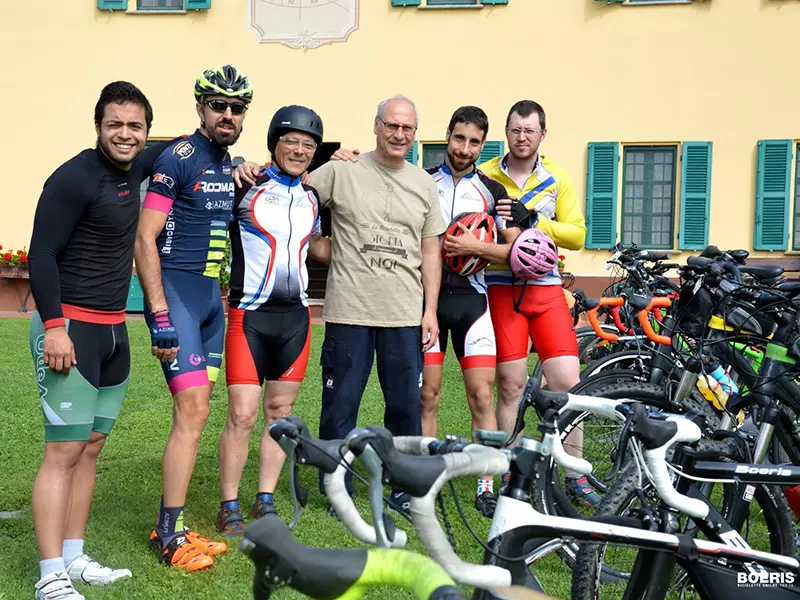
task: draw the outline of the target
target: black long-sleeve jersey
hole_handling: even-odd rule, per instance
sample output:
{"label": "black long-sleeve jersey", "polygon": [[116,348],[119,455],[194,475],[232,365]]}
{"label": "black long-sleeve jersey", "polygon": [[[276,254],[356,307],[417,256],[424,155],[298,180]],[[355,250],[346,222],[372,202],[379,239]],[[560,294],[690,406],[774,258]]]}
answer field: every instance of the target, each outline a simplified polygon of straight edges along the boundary
{"label": "black long-sleeve jersey", "polygon": [[45,327],[64,325],[62,303],[87,309],[108,312],[123,310],[126,306],[132,272],[134,246],[140,210],[140,186],[142,181],[150,177],[155,159],[170,141],[146,148],[134,161],[128,171],[123,171],[110,162],[99,148],[84,150],[55,170],[45,183],[37,205],[30,245],[28,266],[33,297]]}

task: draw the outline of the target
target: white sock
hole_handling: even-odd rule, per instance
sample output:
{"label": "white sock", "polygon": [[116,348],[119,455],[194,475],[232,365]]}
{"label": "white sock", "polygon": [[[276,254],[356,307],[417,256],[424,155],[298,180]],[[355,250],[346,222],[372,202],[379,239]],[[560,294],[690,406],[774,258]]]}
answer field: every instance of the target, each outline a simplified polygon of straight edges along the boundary
{"label": "white sock", "polygon": [[51,574],[60,571],[66,571],[65,565],[63,557],[57,557],[57,558],[42,560],[40,562],[40,577],[42,579]]}
{"label": "white sock", "polygon": [[65,539],[62,550],[63,554],[63,558],[65,565],[69,565],[74,559],[83,554],[84,546],[84,539]]}

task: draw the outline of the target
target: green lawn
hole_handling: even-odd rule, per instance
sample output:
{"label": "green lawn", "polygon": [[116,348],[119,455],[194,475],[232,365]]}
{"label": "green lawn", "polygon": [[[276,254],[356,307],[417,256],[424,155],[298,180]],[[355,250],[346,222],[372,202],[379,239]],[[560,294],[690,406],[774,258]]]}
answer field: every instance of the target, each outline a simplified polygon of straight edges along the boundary
{"label": "green lawn", "polygon": [[[88,600],[116,598],[157,599],[251,599],[252,565],[234,545],[208,570],[192,574],[163,567],[146,545],[156,517],[160,499],[161,455],[171,424],[171,400],[157,362],[150,356],[148,333],[142,321],[128,322],[132,348],[132,374],[128,397],[99,461],[96,493],[86,537],[86,551],[107,565],[131,568],[133,577],[108,588],[80,588]],[[38,558],[31,522],[30,490],[43,450],[42,416],[28,343],[28,320],[0,320],[0,408],[3,418],[0,452],[0,511],[23,511],[20,519],[0,519],[0,600],[33,598],[33,586],[38,577]],[[217,453],[217,442],[227,413],[223,372],[212,398],[211,415],[203,437],[188,495],[186,523],[206,535],[213,536],[219,503]],[[300,474],[310,493],[309,505],[294,532],[300,543],[321,547],[356,547],[360,545],[341,524],[327,516],[325,500],[316,492],[317,470],[305,467]],[[470,435],[470,420],[461,377],[454,355],[448,354],[439,416],[440,434]],[[312,433],[317,434],[322,384],[318,360],[324,327],[314,326],[310,366],[294,412],[307,421]],[[569,596],[569,576],[556,557],[547,557],[537,572],[554,597]],[[458,516],[449,495],[448,511],[462,559],[480,563],[482,551]],[[358,425],[382,424],[383,403],[376,375],[368,382]],[[488,531],[489,521],[480,517],[472,506],[475,481],[463,479],[457,483],[458,496],[473,527],[484,537]],[[257,436],[251,439],[251,459],[245,469],[240,496],[247,503],[257,491]],[[275,496],[281,515],[289,520],[292,508],[288,485],[283,477]],[[374,590],[368,598],[407,598],[406,594],[391,590]],[[410,533],[410,550],[425,551],[406,521],[397,524]],[[367,506],[365,488],[361,487],[356,497],[364,515]],[[291,589],[283,589],[274,596],[280,599],[302,597]],[[260,433],[263,418],[256,427]]]}

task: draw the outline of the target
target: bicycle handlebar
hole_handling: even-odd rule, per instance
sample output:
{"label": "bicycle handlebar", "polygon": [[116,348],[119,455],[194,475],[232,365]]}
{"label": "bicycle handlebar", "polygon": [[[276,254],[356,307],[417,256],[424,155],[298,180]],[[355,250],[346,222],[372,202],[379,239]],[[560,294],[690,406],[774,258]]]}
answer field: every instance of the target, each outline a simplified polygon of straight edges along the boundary
{"label": "bicycle handlebar", "polygon": [[651,299],[646,308],[640,311],[637,316],[640,324],[647,337],[654,342],[667,345],[671,345],[671,338],[668,336],[656,334],[648,318],[649,311],[655,308],[670,308],[672,303],[670,299],[665,297],[656,297]]}
{"label": "bicycle handlebar", "polygon": [[268,599],[277,587],[287,585],[313,598],[346,598],[352,600],[359,598],[371,587],[384,586],[395,586],[411,591],[418,600],[464,600],[465,596],[439,564],[424,555],[396,549],[327,549],[313,548],[299,544],[283,520],[276,515],[268,515],[256,521],[245,530],[240,546],[241,551],[251,559],[256,567],[253,590],[255,600]]}
{"label": "bicycle handlebar", "polygon": [[[599,323],[597,315],[598,311],[601,306],[622,306],[624,303],[624,299],[615,297],[603,297],[595,300],[599,302],[588,311],[588,319],[592,328],[598,336],[602,339],[613,342],[619,341],[619,335],[603,330]],[[587,305],[594,304],[594,300],[586,298]]]}

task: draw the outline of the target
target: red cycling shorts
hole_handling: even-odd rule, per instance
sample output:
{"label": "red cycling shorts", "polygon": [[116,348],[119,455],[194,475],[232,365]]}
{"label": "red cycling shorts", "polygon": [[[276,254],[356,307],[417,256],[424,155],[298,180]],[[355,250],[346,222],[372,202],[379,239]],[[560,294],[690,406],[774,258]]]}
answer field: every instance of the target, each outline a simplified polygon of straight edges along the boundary
{"label": "red cycling shorts", "polygon": [[567,303],[563,288],[557,285],[540,286],[532,285],[525,285],[522,302],[517,313],[514,308],[514,301],[523,291],[523,285],[490,285],[488,289],[489,304],[496,340],[498,363],[506,362],[527,358],[529,350],[529,339],[533,344],[534,350],[542,361],[561,356],[578,356],[577,340],[573,328],[573,319]]}

